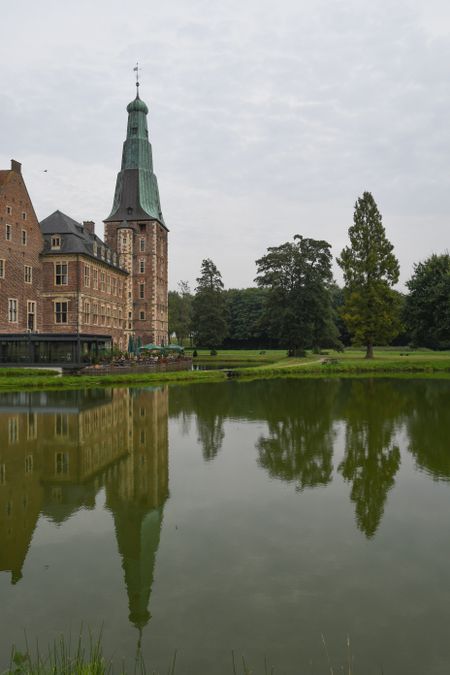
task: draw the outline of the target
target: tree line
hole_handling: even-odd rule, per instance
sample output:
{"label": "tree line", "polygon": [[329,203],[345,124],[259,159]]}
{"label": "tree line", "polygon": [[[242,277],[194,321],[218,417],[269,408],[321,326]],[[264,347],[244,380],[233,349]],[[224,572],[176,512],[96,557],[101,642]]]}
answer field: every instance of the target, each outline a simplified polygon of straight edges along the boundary
{"label": "tree line", "polygon": [[343,273],[344,285],[341,289],[333,279],[331,245],[325,241],[295,235],[293,241],[269,248],[264,256],[256,260],[256,287],[225,290],[220,271],[211,259],[203,259],[196,287],[193,293],[186,282],[179,282],[178,291],[169,291],[169,332],[181,343],[191,342],[192,346],[213,349],[220,347],[251,348],[285,348],[293,355],[302,355],[307,348],[318,352],[324,348],[340,349],[351,344],[366,347],[366,358],[372,358],[374,345],[399,344],[440,349],[450,348],[450,257],[448,253],[434,254],[427,259],[414,265],[413,273],[406,285],[409,292],[403,294],[393,289],[399,278],[399,264],[382,222],[382,217],[371,193],[365,192],[355,203],[353,222],[348,231],[349,242],[336,260]]}

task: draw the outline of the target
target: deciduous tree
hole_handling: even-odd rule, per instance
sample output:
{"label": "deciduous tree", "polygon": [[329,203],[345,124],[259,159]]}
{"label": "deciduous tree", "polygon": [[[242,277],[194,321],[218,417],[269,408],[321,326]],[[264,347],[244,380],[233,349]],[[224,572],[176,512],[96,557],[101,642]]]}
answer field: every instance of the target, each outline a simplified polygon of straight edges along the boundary
{"label": "deciduous tree", "polygon": [[333,318],[330,290],[332,281],[330,244],[325,241],[308,238],[296,235],[293,242],[288,242],[277,247],[270,247],[266,255],[256,261],[258,275],[255,280],[259,286],[268,289],[265,320],[271,336],[278,339],[281,345],[285,346],[292,352],[301,351],[309,347],[318,349],[322,346],[338,346],[337,331]]}
{"label": "deciduous tree", "polygon": [[181,280],[178,284],[178,291],[170,291],[168,295],[169,317],[169,334],[175,333],[179,344],[182,345],[184,340],[190,336],[192,320],[192,303],[193,297],[190,290],[188,282]]}
{"label": "deciduous tree", "polygon": [[435,349],[448,349],[450,345],[450,255],[446,253],[439,255],[434,254],[424,261],[415,265],[412,277],[406,284],[409,290],[409,294],[406,299],[405,319],[411,332],[411,337],[414,344]]}

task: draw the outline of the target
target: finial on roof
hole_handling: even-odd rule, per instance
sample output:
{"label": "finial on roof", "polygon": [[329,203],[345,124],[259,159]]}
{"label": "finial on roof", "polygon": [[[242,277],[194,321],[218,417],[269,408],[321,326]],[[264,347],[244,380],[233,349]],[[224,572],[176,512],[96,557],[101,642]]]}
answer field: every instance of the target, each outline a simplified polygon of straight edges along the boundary
{"label": "finial on roof", "polygon": [[136,64],[133,70],[136,74],[136,97],[139,98],[139,85],[140,87],[139,78],[139,64],[137,61]]}

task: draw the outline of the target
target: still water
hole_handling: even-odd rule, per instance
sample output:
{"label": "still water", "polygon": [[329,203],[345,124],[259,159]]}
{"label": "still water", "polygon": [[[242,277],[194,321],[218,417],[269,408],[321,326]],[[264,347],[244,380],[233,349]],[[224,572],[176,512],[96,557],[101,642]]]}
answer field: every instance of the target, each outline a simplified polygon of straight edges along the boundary
{"label": "still water", "polygon": [[24,645],[24,630],[30,641],[45,645],[61,632],[77,636],[81,624],[103,632],[104,651],[118,663],[131,663],[139,643],[149,668],[165,673],[176,649],[179,675],[231,674],[231,649],[263,673],[264,655],[279,673],[329,673],[328,657],[337,671],[347,662],[347,635],[356,674],[434,675],[450,673],[450,381],[398,380],[294,381],[272,380],[268,382],[208,384],[163,388],[8,394],[0,395],[0,670],[8,665],[11,644]]}

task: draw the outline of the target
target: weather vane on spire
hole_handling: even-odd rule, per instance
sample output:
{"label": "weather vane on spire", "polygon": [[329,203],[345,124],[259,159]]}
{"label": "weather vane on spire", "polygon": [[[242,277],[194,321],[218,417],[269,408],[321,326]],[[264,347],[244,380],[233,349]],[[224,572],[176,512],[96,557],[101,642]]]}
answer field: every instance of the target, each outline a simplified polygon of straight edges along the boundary
{"label": "weather vane on spire", "polygon": [[137,95],[138,93],[140,84],[139,81],[139,64],[137,61],[136,64],[133,70],[136,74],[136,81]]}

